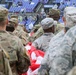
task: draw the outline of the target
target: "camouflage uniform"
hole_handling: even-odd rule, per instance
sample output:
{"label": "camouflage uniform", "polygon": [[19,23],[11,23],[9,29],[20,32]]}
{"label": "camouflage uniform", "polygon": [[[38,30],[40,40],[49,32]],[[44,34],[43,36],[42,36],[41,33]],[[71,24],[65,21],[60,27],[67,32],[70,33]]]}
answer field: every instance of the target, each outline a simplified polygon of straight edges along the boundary
{"label": "camouflage uniform", "polygon": [[24,30],[24,25],[23,24],[19,24],[17,28],[19,31],[20,29]]}
{"label": "camouflage uniform", "polygon": [[33,42],[33,46],[35,46],[37,48],[43,50],[41,51],[46,51],[48,47],[48,45],[51,39],[54,35],[53,33],[44,33],[44,34]]}
{"label": "camouflage uniform", "polygon": [[[72,68],[73,64],[72,63],[72,54],[71,47],[73,46],[67,47],[72,44],[71,41],[73,40],[70,38],[67,37],[67,35],[65,40],[63,36],[62,41],[60,40],[59,44],[60,43],[59,45],[57,44],[53,44],[58,46],[53,47],[55,46],[52,47],[51,45],[52,49],[51,47],[52,50],[48,50],[46,53],[46,55],[45,55],[43,60],[41,64],[41,67],[39,68],[38,75],[66,75],[68,71]],[[69,32],[69,34],[72,38],[72,34],[71,36]],[[67,38],[67,42],[66,40]],[[57,41],[55,42],[57,43]],[[69,43],[70,41],[70,44]]]}
{"label": "camouflage uniform", "polygon": [[[9,57],[8,61],[9,59],[9,62],[10,66],[9,64],[10,68],[11,66],[10,71],[11,69],[13,74],[11,75],[18,75],[19,72],[20,74],[26,72],[28,68],[27,65],[30,65],[30,61],[28,55],[27,56],[26,51],[24,47],[21,42],[21,41],[18,37],[11,35],[3,29],[4,30],[1,29],[0,32],[0,51],[2,47],[3,51],[4,49],[6,53],[7,53]],[[2,22],[6,22],[4,21],[7,20],[8,10],[6,8],[2,7],[0,7],[0,22]],[[8,69],[7,67],[5,68],[5,66],[9,65],[7,64],[5,65],[4,66],[4,70],[3,68],[4,72],[4,75],[8,75],[10,74],[7,74],[10,72],[7,70],[8,73],[6,74],[5,73],[5,69]],[[5,61],[1,62],[0,61],[0,65],[6,63],[5,62]],[[1,70],[2,67],[0,66],[0,75],[2,71]],[[4,25],[2,27],[1,23],[0,24],[0,28],[2,28]],[[4,57],[3,61],[5,59]],[[26,60],[27,59],[29,60]]]}
{"label": "camouflage uniform", "polygon": [[[76,41],[75,43],[76,35],[75,37],[76,33],[76,26],[72,28],[64,35],[64,36],[59,43],[60,44],[55,47],[53,46],[50,48],[49,49],[45,55],[44,59],[43,60],[40,68],[39,71],[38,75],[47,75],[45,74],[54,75],[66,75],[68,71],[70,71],[71,68],[75,65],[76,65],[76,58],[75,60],[76,56]],[[73,14],[76,13],[76,12],[75,13],[74,10],[76,11],[76,9],[76,8],[74,9],[71,15],[73,16],[70,16],[74,18],[73,19],[75,18],[76,14]],[[71,10],[67,11],[68,12]],[[73,26],[72,24],[71,26]],[[75,20],[74,21],[75,23]]]}
{"label": "camouflage uniform", "polygon": [[55,27],[55,34],[56,34],[63,29],[64,25],[63,27],[63,24],[59,23],[58,21],[60,18],[60,10],[56,9],[50,9],[49,12],[48,17],[50,17],[57,21],[57,25]]}
{"label": "camouflage uniform", "polygon": [[76,56],[76,40],[75,42],[76,36],[75,37],[76,34],[76,26],[74,27],[67,32],[64,37],[59,47],[55,49],[57,49],[57,50],[53,52],[52,51],[53,55],[49,56],[53,59],[51,59],[52,63],[50,61],[51,65],[51,69],[49,73],[51,75],[66,75],[69,70],[70,72],[70,68],[71,70],[73,66],[76,65],[76,58],[75,60]]}
{"label": "camouflage uniform", "polygon": [[64,24],[58,22],[56,26],[55,27],[55,34],[59,33],[60,31],[64,29]]}
{"label": "camouflage uniform", "polygon": [[[15,36],[13,36],[8,33],[4,31],[0,31],[0,37],[1,41],[0,39],[1,44],[3,47],[8,53],[10,57],[10,60],[9,58],[11,67],[13,74],[14,75],[18,75],[18,72],[22,73],[26,72],[26,68],[25,70],[26,64],[25,65],[26,61],[25,57],[26,58],[24,55],[24,48],[20,40],[20,39]],[[12,50],[12,54],[11,52]],[[16,64],[17,62],[17,66]],[[17,54],[18,54],[18,55],[17,56]]]}
{"label": "camouflage uniform", "polygon": [[27,33],[22,30],[20,30],[16,29],[13,33],[20,38],[24,46],[25,45],[29,42],[29,37]]}
{"label": "camouflage uniform", "polygon": [[[32,45],[39,49],[44,50],[42,51],[46,51],[48,47],[48,45],[51,39],[54,35],[52,32],[45,33],[44,31],[44,34],[34,41]],[[50,28],[50,25],[52,28],[54,21],[52,18],[48,19],[50,18],[46,18],[42,20],[41,23],[43,29],[47,29]]]}
{"label": "camouflage uniform", "polygon": [[63,37],[65,33],[63,29],[62,31],[61,31],[53,37],[49,43],[49,49],[51,49],[57,47],[60,43],[63,38]]}
{"label": "camouflage uniform", "polygon": [[28,43],[28,34],[24,31],[22,27],[18,25],[16,28],[15,24],[18,24],[18,20],[16,18],[12,18],[8,21],[14,23],[13,26],[14,24],[15,29],[13,33],[14,34],[20,38],[24,46],[25,45]]}

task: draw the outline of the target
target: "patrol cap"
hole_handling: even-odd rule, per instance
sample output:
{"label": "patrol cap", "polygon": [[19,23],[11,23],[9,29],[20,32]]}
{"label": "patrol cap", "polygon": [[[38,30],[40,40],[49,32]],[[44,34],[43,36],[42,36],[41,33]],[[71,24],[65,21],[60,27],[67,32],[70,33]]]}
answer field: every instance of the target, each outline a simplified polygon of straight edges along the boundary
{"label": "patrol cap", "polygon": [[46,18],[41,21],[41,25],[43,29],[47,29],[51,27],[52,27],[52,26],[57,24],[57,22],[52,19],[54,18]]}
{"label": "patrol cap", "polygon": [[14,18],[18,19],[18,16],[15,14],[13,14],[13,16],[12,14],[10,18]]}
{"label": "patrol cap", "polygon": [[18,19],[14,18],[12,18],[8,21],[13,23],[15,24],[18,24]]}
{"label": "patrol cap", "polygon": [[49,11],[49,15],[56,15],[60,16],[60,10],[56,9],[50,9]]}
{"label": "patrol cap", "polygon": [[64,16],[66,19],[66,27],[70,28],[75,25],[76,25],[76,7],[70,6],[71,7],[66,7],[64,10]]}
{"label": "patrol cap", "polygon": [[69,6],[71,7],[66,7],[64,10],[64,16],[68,15],[71,16],[76,15],[76,7]]}
{"label": "patrol cap", "polygon": [[0,21],[2,21],[7,18],[8,18],[8,9],[4,8],[5,7],[0,6]]}
{"label": "patrol cap", "polygon": [[50,9],[48,15],[50,17],[57,21],[60,19],[60,10],[56,9]]}

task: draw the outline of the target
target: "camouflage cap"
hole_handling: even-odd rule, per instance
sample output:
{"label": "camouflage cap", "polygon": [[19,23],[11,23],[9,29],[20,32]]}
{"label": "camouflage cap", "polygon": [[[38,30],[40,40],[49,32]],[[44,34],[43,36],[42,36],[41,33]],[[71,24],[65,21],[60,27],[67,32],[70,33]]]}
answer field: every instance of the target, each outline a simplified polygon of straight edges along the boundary
{"label": "camouflage cap", "polygon": [[41,21],[41,25],[43,29],[47,29],[53,26],[54,24],[55,26],[56,21],[53,20],[53,18],[46,18]]}
{"label": "camouflage cap", "polygon": [[70,6],[71,7],[66,7],[64,10],[64,15],[66,18],[66,15],[72,16],[76,15],[76,7]]}
{"label": "camouflage cap", "polygon": [[50,17],[57,21],[60,19],[60,10],[56,9],[50,9],[48,15]]}
{"label": "camouflage cap", "polygon": [[49,11],[49,15],[56,15],[60,16],[60,10],[56,9],[50,9]]}
{"label": "camouflage cap", "polygon": [[5,8],[0,6],[0,19],[6,19],[8,15],[8,9]]}
{"label": "camouflage cap", "polygon": [[18,19],[14,18],[12,18],[8,21],[13,23],[15,24],[18,24]]}
{"label": "camouflage cap", "polygon": [[76,26],[76,7],[70,6],[68,8],[67,6],[64,10],[64,16],[66,19],[66,27],[70,28],[74,26],[75,24]]}
{"label": "camouflage cap", "polygon": [[15,14],[13,14],[13,16],[12,14],[10,18],[14,18],[18,19],[18,16]]}

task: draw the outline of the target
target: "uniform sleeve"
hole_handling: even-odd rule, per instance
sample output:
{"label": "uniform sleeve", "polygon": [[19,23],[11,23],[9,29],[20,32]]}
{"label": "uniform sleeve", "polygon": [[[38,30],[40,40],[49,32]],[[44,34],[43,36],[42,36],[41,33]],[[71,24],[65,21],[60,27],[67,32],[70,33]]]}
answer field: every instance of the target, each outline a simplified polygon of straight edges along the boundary
{"label": "uniform sleeve", "polygon": [[[49,60],[48,59],[49,59],[49,52],[46,52],[45,56],[44,57],[43,59],[40,67],[38,71],[38,75],[48,75],[48,71],[49,71]],[[48,61],[48,62],[47,62]]]}
{"label": "uniform sleeve", "polygon": [[26,51],[20,39],[18,42],[18,49],[17,54],[18,58],[17,65],[17,69],[19,73],[23,73],[27,71],[29,66],[30,66],[30,61],[29,56],[28,56]]}
{"label": "uniform sleeve", "polygon": [[38,49],[42,48],[41,47],[41,42],[42,44],[41,39],[42,38],[39,38],[35,40],[32,44],[32,45]]}

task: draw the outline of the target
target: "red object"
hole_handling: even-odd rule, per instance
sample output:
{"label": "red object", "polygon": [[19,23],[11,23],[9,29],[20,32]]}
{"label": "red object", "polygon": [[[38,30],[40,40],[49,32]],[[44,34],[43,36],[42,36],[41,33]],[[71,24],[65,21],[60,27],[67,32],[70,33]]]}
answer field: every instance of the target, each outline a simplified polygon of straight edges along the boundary
{"label": "red object", "polygon": [[[39,50],[37,50],[34,46],[33,47],[31,42],[30,41],[28,44],[31,48],[32,49],[28,50],[28,53],[30,57],[31,62],[31,66],[29,68],[33,71],[37,69],[38,67],[39,69],[40,64],[36,64],[37,59],[36,61],[36,59],[32,59],[31,55],[33,51],[35,53],[36,57],[40,57],[38,56],[44,57],[44,53],[45,54],[43,51]],[[27,73],[23,73],[25,74],[21,74],[23,75],[27,75]]]}
{"label": "red object", "polygon": [[35,69],[39,68],[40,64],[35,64],[35,63],[30,66],[30,67],[32,71],[37,70]]}

